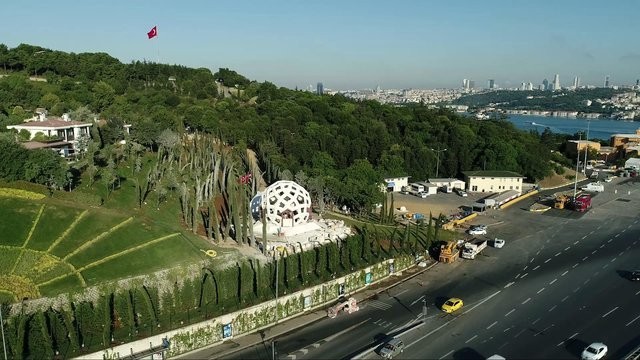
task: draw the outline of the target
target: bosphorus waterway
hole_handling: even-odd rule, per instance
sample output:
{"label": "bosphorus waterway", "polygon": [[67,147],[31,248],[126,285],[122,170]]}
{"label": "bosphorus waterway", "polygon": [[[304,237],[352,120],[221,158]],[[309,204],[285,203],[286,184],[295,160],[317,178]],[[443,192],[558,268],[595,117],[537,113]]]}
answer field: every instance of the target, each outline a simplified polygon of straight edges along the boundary
{"label": "bosphorus waterway", "polygon": [[598,139],[609,140],[612,134],[620,133],[631,134],[640,128],[640,122],[625,121],[605,118],[597,119],[570,118],[558,117],[551,117],[527,115],[508,115],[508,120],[514,124],[518,129],[527,130],[534,130],[540,133],[547,127],[554,133],[563,134],[574,134],[580,131],[586,132],[589,126],[589,139]]}

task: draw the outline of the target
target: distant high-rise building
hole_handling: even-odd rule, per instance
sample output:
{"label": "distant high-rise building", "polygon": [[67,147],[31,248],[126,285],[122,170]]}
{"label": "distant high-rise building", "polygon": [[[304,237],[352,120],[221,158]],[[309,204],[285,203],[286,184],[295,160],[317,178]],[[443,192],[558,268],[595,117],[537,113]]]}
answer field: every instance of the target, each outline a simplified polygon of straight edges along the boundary
{"label": "distant high-rise building", "polygon": [[323,84],[322,82],[318,82],[317,85],[316,90],[318,95],[323,95]]}
{"label": "distant high-rise building", "polygon": [[538,90],[545,90],[545,88],[543,84],[539,84],[538,86]]}
{"label": "distant high-rise building", "polygon": [[468,88],[471,89],[475,88],[475,81],[473,80],[469,80],[468,84]]}
{"label": "distant high-rise building", "polygon": [[494,79],[489,79],[488,82],[488,88],[490,89],[494,89],[495,87],[495,83]]}
{"label": "distant high-rise building", "polygon": [[542,83],[543,89],[544,90],[549,90],[549,81],[545,78]]}
{"label": "distant high-rise building", "polygon": [[609,88],[610,86],[610,77],[608,74],[605,78],[604,86],[605,88]]}
{"label": "distant high-rise building", "polygon": [[526,83],[524,82],[522,82],[520,88],[520,90],[524,91],[525,89],[526,91]]}
{"label": "distant high-rise building", "polygon": [[553,90],[560,90],[561,88],[559,77],[559,74],[555,74],[553,84]]}
{"label": "distant high-rise building", "polygon": [[636,86],[640,86],[640,79],[637,79],[636,82]]}
{"label": "distant high-rise building", "polygon": [[528,82],[526,86],[526,90],[530,90],[529,91],[533,90],[533,84],[530,82]]}
{"label": "distant high-rise building", "polygon": [[379,94],[381,91],[381,89],[379,85],[377,85],[375,92],[376,90],[376,94]]}
{"label": "distant high-rise building", "polygon": [[576,76],[574,79],[573,87],[576,89],[579,87],[580,83],[580,78]]}
{"label": "distant high-rise building", "polygon": [[463,81],[462,85],[463,89],[469,89],[469,80],[467,79],[463,79]]}

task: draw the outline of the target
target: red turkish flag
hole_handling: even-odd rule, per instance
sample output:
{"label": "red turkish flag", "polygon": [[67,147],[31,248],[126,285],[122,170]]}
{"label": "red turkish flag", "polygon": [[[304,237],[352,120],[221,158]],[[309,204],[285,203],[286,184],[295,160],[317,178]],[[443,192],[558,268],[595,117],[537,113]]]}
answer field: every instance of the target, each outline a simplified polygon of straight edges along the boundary
{"label": "red turkish flag", "polygon": [[155,26],[146,34],[148,35],[148,39],[151,39],[157,36],[157,26]]}

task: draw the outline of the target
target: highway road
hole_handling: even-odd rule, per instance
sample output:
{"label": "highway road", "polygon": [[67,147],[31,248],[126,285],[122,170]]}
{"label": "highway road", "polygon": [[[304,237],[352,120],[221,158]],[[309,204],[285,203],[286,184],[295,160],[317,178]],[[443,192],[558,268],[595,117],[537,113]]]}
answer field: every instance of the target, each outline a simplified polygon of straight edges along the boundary
{"label": "highway road", "polygon": [[[400,359],[484,359],[496,353],[509,358],[551,359],[578,358],[583,348],[591,342],[602,341],[610,347],[610,358],[618,358],[640,344],[640,284],[631,282],[624,278],[624,272],[640,267],[640,185],[617,180],[607,186],[607,190],[593,198],[594,208],[584,214],[554,209],[544,214],[527,213],[528,204],[519,204],[510,209],[482,215],[478,221],[489,225],[489,235],[507,239],[507,245],[501,249],[488,248],[475,260],[461,260],[451,265],[441,264],[421,275],[363,303],[359,312],[350,315],[342,314],[336,319],[324,319],[276,339],[277,359],[311,359],[378,358],[375,345],[396,334],[404,327],[424,318],[426,324],[400,336],[407,346]],[[271,345],[266,343],[232,354],[229,359],[271,359]],[[442,303],[451,296],[461,297],[466,305],[457,313],[446,315],[439,310]]]}

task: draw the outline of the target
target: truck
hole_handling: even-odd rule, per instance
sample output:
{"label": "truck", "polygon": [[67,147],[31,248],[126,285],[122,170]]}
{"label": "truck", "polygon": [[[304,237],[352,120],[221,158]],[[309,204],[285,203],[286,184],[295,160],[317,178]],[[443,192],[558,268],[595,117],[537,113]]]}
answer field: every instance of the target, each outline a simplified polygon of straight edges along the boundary
{"label": "truck", "polygon": [[483,239],[475,239],[465,243],[462,250],[462,258],[469,259],[475,259],[475,257],[487,247],[487,241]]}
{"label": "truck", "polygon": [[586,191],[595,192],[603,192],[604,190],[604,185],[598,182],[593,182],[595,183],[590,183],[583,187],[582,186],[582,190]]}
{"label": "truck", "polygon": [[573,202],[573,209],[579,212],[583,212],[587,210],[591,207],[591,195],[589,194],[580,194],[575,198]]}

